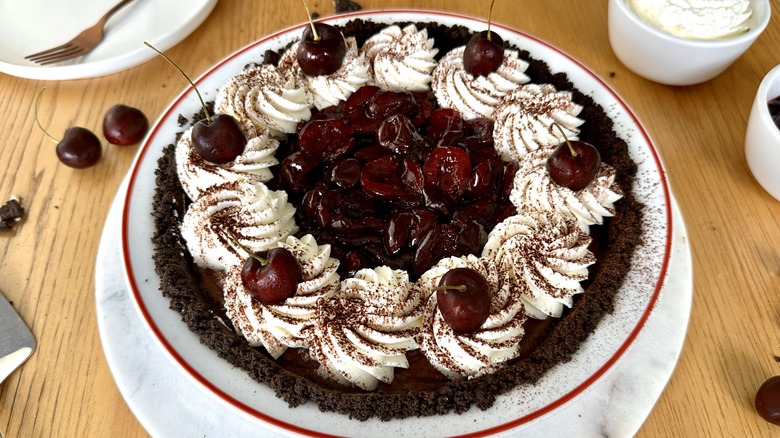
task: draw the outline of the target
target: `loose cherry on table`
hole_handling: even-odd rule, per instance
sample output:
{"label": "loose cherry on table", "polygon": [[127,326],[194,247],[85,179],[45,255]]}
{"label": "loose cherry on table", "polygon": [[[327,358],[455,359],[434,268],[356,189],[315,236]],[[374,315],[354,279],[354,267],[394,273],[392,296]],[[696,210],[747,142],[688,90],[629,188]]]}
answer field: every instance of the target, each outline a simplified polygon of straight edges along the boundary
{"label": "loose cherry on table", "polygon": [[[564,141],[558,145],[547,161],[546,168],[552,180],[556,183],[577,192],[588,186],[595,177],[601,165],[600,153],[593,145],[580,141],[571,141],[566,138],[564,133]],[[561,127],[554,125],[559,129]]]}
{"label": "loose cherry on table", "polygon": [[122,104],[118,104],[111,107],[104,116],[102,128],[104,136],[110,143],[118,145],[132,145],[141,141],[148,130],[148,121],[143,112],[136,108]]}
{"label": "loose cherry on table", "polygon": [[91,131],[85,128],[79,127],[71,127],[66,130],[63,138],[57,143],[56,152],[58,159],[64,164],[70,167],[80,169],[90,167],[96,164],[99,160],[102,154],[102,149],[100,141],[96,135]]}
{"label": "loose cherry on table", "polygon": [[241,275],[242,282],[254,299],[266,304],[273,304],[282,302],[295,294],[298,285],[302,280],[302,272],[298,261],[290,251],[284,248],[279,247],[251,255],[245,262],[242,268]]}
{"label": "loose cherry on table", "polygon": [[73,168],[86,168],[95,165],[99,160],[102,154],[102,148],[99,138],[91,131],[82,127],[72,127],[67,129],[62,139],[58,140],[46,131],[46,129],[42,126],[38,117],[38,109],[41,96],[46,88],[42,88],[36,97],[35,102],[35,120],[39,127],[48,138],[57,143],[56,150],[56,154],[59,160],[64,164]]}
{"label": "loose cherry on table", "polygon": [[247,142],[246,136],[237,121],[230,115],[218,114],[213,117],[210,116],[206,105],[198,89],[184,71],[167,56],[147,42],[143,43],[156,52],[181,73],[194,89],[200,101],[205,117],[193,126],[192,135],[192,145],[195,150],[203,159],[216,164],[223,164],[233,161],[244,152]]}
{"label": "loose cherry on table", "polygon": [[341,66],[346,53],[346,43],[340,31],[333,26],[323,23],[314,23],[304,0],[304,5],[311,24],[304,29],[296,54],[296,58],[301,69],[305,74],[310,76],[329,75],[337,71]]}
{"label": "loose cherry on table", "polygon": [[440,279],[439,284],[435,289],[437,296],[437,304],[444,319],[456,333],[463,333],[473,331],[480,327],[487,319],[490,312],[491,292],[487,281],[482,274],[472,268],[454,268],[445,273]]}

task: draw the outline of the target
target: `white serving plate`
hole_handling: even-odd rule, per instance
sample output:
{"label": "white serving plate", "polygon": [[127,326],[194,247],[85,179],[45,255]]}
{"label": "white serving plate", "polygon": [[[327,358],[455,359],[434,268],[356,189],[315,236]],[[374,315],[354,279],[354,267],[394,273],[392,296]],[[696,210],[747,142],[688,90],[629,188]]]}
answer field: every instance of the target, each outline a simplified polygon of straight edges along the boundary
{"label": "white serving plate", "polygon": [[[232,367],[191,333],[159,291],[159,280],[154,270],[152,236],[154,229],[151,208],[155,185],[154,172],[163,149],[183,128],[178,125],[178,114],[194,114],[201,108],[196,93],[189,88],[176,98],[155,124],[139,151],[129,176],[121,227],[123,259],[128,288],[142,317],[157,341],[175,364],[216,400],[266,427],[292,434],[364,436],[391,432],[395,436],[451,435],[496,433],[527,424],[562,407],[579,396],[607,373],[632,345],[652,312],[666,279],[673,237],[670,189],[660,158],[648,135],[626,103],[603,81],[583,65],[560,50],[530,35],[493,23],[494,27],[507,41],[546,62],[553,72],[565,72],[578,89],[598,102],[614,121],[616,131],[628,143],[631,156],[639,166],[635,196],[647,206],[644,220],[647,242],[636,250],[636,260],[616,300],[614,312],[604,318],[598,328],[571,361],[557,366],[535,385],[523,385],[500,397],[488,412],[474,408],[460,415],[448,414],[445,422],[441,417],[412,418],[387,422],[376,420],[359,422],[338,414],[321,412],[313,403],[291,409],[266,386],[252,380],[242,371]],[[219,63],[195,81],[205,99],[213,99],[219,86],[252,62],[258,62],[266,49],[279,49],[298,37],[305,23],[268,36],[240,50]],[[332,23],[342,24],[356,17],[381,22],[412,21],[417,22],[434,21],[448,25],[460,24],[475,30],[485,29],[486,21],[445,12],[395,10],[391,11],[364,11],[326,19]]]}

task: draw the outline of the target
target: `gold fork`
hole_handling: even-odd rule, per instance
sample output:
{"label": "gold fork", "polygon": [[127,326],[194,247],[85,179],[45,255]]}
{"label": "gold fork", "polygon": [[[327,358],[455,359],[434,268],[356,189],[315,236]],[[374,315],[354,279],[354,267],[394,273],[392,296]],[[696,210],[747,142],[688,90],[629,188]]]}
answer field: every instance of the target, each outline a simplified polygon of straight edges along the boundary
{"label": "gold fork", "polygon": [[70,41],[62,45],[27,56],[24,58],[41,65],[47,65],[60,62],[84,55],[94,49],[103,40],[105,24],[112,15],[134,0],[122,0],[108,11],[96,24],[84,30]]}

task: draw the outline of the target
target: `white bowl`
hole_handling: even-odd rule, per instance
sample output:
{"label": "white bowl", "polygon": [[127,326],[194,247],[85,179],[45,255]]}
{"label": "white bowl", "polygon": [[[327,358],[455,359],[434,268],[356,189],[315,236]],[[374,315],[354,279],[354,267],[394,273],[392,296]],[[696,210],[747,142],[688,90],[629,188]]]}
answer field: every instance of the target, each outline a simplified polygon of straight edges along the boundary
{"label": "white bowl", "polygon": [[738,36],[716,40],[696,40],[680,38],[655,28],[645,22],[633,12],[625,0],[609,0],[608,11],[608,29],[610,43],[615,54],[622,63],[635,73],[647,79],[666,85],[691,85],[708,81],[721,73],[746,51],[767,26],[770,18],[770,0],[752,0],[751,5],[753,12],[749,22],[750,30]]}
{"label": "white bowl", "polygon": [[760,84],[754,100],[748,122],[745,143],[745,152],[749,168],[760,185],[772,196],[780,201],[780,131],[773,121],[768,108],[768,101],[780,95],[780,64],[768,72]]}

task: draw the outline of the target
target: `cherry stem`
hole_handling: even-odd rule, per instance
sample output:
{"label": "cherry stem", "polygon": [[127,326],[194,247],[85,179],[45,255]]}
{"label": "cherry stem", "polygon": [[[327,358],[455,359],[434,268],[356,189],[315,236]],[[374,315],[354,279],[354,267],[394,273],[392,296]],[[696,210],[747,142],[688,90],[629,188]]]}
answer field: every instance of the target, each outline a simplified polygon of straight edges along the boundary
{"label": "cherry stem", "polygon": [[444,290],[456,290],[460,292],[464,292],[468,289],[466,285],[442,285],[444,286],[439,286],[432,288],[433,291]]}
{"label": "cherry stem", "polygon": [[568,146],[570,152],[573,157],[577,157],[578,154],[569,141],[565,133],[562,129],[558,123],[552,123],[552,126],[556,127],[561,133],[563,136],[564,140]]}
{"label": "cherry stem", "polygon": [[48,133],[46,129],[41,125],[38,115],[40,98],[46,88],[44,86],[40,91],[36,97],[34,104],[35,121],[44,134],[55,143],[59,143],[60,141]]}
{"label": "cherry stem", "polygon": [[313,35],[313,39],[315,42],[320,40],[320,37],[317,32],[315,28],[313,20],[307,4],[306,0],[303,0],[304,7],[307,14],[308,18],[312,31]]}
{"label": "cherry stem", "polygon": [[211,118],[208,111],[205,103],[199,91],[193,82],[183,70],[177,65],[167,56],[148,42],[144,41],[144,44],[156,52],[181,73],[190,84],[195,91],[199,99],[203,109],[207,122],[211,124]]}
{"label": "cherry stem", "polygon": [[490,27],[491,27],[491,23],[492,11],[495,0],[491,0],[491,2],[489,8],[488,20],[487,29],[487,37],[488,41],[492,41]]}
{"label": "cherry stem", "polygon": [[250,257],[260,262],[263,267],[268,263],[267,259],[262,258],[253,252],[239,241],[233,233],[229,230],[225,230],[226,234],[228,235],[235,245],[236,245],[242,250],[247,253]]}

